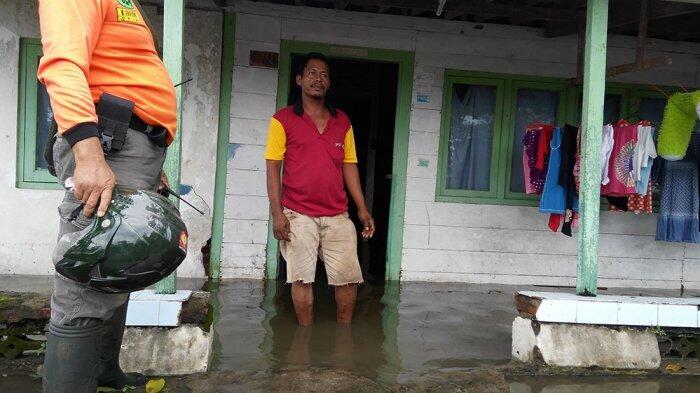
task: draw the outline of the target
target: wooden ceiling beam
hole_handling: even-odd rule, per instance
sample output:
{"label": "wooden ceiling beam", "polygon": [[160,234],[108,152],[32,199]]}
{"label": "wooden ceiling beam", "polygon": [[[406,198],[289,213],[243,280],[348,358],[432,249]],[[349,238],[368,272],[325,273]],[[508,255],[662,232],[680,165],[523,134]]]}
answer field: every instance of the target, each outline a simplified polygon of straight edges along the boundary
{"label": "wooden ceiling beam", "polygon": [[[470,14],[482,16],[511,18],[516,17],[521,17],[536,20],[575,21],[585,17],[585,12],[566,8],[539,7],[537,6],[499,4],[483,0],[448,0],[445,5],[443,12],[456,12],[464,14]],[[434,13],[437,7],[437,1],[431,0],[350,0],[350,4],[362,6],[377,6],[392,7],[404,9],[410,9],[414,11],[426,11]],[[316,0],[320,2],[334,3],[337,0]]]}
{"label": "wooden ceiling beam", "polygon": [[[640,1],[620,1],[612,2],[609,19],[608,31],[618,31],[632,28],[638,23],[640,14],[639,9]],[[650,4],[649,9],[649,21],[654,20],[696,13],[700,12],[700,5],[696,4],[681,3],[665,1],[655,1]],[[573,34],[577,32],[577,26],[563,23],[552,23],[545,28],[544,37],[555,37]]]}

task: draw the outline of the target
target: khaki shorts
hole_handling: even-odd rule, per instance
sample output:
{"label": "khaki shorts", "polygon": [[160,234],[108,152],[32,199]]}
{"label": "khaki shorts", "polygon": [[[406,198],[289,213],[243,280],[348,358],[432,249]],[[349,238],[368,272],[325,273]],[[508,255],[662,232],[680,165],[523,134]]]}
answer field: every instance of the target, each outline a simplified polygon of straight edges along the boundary
{"label": "khaki shorts", "polygon": [[281,252],[287,263],[287,283],[299,282],[308,283],[314,283],[317,261],[319,257],[323,260],[325,265],[329,284],[335,286],[357,283],[362,283],[363,279],[357,253],[357,234],[355,226],[346,213],[331,217],[310,217],[285,208],[284,213],[290,223],[291,230],[290,241],[280,241]]}

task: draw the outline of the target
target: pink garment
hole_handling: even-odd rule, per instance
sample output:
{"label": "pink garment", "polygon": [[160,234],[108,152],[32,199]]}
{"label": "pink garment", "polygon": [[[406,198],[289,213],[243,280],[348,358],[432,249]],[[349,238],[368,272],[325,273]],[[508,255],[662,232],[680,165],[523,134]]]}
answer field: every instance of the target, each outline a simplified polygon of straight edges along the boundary
{"label": "pink garment", "polygon": [[601,187],[601,194],[611,196],[627,196],[636,194],[636,179],[633,168],[633,163],[634,153],[637,141],[637,125],[614,125],[614,144],[611,152],[609,170],[608,176],[610,180],[608,184]]}
{"label": "pink garment", "polygon": [[530,169],[529,165],[528,164],[528,157],[527,153],[524,149],[523,152],[523,162],[524,176],[525,190],[526,194],[532,194],[536,193],[536,191],[533,187],[531,182]]}

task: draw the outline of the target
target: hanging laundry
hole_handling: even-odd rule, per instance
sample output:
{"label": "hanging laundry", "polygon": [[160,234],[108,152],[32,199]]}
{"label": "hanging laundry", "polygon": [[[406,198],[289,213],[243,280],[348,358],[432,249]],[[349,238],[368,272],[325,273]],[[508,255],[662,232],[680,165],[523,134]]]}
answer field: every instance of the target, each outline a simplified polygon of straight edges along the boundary
{"label": "hanging laundry", "polygon": [[535,166],[539,170],[545,172],[550,152],[550,143],[552,136],[554,126],[550,125],[539,125],[538,127],[540,130],[539,141]]}
{"label": "hanging laundry", "polygon": [[564,222],[562,226],[562,233],[568,236],[572,236],[571,226],[573,219],[574,200],[577,199],[577,192],[575,182],[574,169],[576,162],[578,131],[578,127],[567,124],[563,129],[561,151],[561,164],[559,168],[558,180],[558,184],[565,189],[566,197],[566,212]]}
{"label": "hanging laundry", "polygon": [[534,194],[536,193],[532,183],[531,175],[531,171],[529,165],[528,155],[524,147],[523,152],[523,165],[525,192],[527,194]]}
{"label": "hanging laundry", "polygon": [[581,143],[581,134],[580,129],[577,135],[576,149],[575,158],[575,164],[573,169],[573,173],[575,184],[575,191],[578,195],[580,191],[580,174],[581,169],[580,164],[582,154]]}
{"label": "hanging laundry", "polygon": [[628,211],[629,197],[625,196],[605,196],[605,197],[609,204],[609,211],[621,211],[626,212]]}
{"label": "hanging laundry", "polygon": [[610,204],[609,207],[609,211],[618,212],[632,212],[636,214],[645,213],[649,214],[653,212],[653,205],[652,201],[653,191],[653,184],[649,181],[647,185],[647,190],[644,195],[636,194],[626,197],[614,197],[606,196],[606,198]]}
{"label": "hanging laundry", "polygon": [[[557,127],[554,130],[550,146],[551,151],[547,171],[542,197],[540,199],[539,211],[542,213],[549,213],[564,214],[567,207],[567,189],[559,184],[559,174],[562,161],[563,127]],[[574,195],[572,206],[573,210],[578,211],[578,197]]]}
{"label": "hanging laundry", "polygon": [[636,180],[633,169],[633,160],[634,152],[637,142],[637,125],[630,125],[621,120],[614,128],[614,144],[612,149],[608,172],[609,182],[602,187],[600,194],[614,196],[628,196],[636,193]]}
{"label": "hanging laundry", "polygon": [[549,157],[549,143],[553,128],[552,126],[535,123],[527,126],[523,139],[523,165],[525,185],[525,190],[527,194],[541,194],[543,190],[546,176]]}
{"label": "hanging laundry", "polygon": [[698,163],[700,163],[700,134],[694,132],[684,155],[684,159],[680,161],[667,161],[665,165],[659,215],[657,223],[657,240],[675,242],[700,243],[700,209],[698,172]]}
{"label": "hanging laundry", "polygon": [[636,182],[635,186],[637,194],[642,195],[646,195],[654,159],[658,156],[654,142],[654,128],[650,125],[639,125],[638,127],[638,142],[635,148],[633,168],[636,178]]}
{"label": "hanging laundry", "polygon": [[601,149],[601,184],[606,186],[609,182],[609,178],[608,176],[609,170],[609,164],[612,152],[614,145],[614,127],[610,124],[608,124],[603,127],[603,131]]}
{"label": "hanging laundry", "polygon": [[656,240],[674,242],[700,243],[699,221],[700,204],[698,196],[698,167],[694,162],[686,161],[673,161],[666,164],[659,216],[657,223],[657,229]]}
{"label": "hanging laundry", "polygon": [[644,213],[651,214],[653,211],[653,205],[652,201],[653,191],[653,184],[647,180],[647,189],[645,195],[637,194],[633,195],[629,197],[628,206],[628,211],[637,214]]}

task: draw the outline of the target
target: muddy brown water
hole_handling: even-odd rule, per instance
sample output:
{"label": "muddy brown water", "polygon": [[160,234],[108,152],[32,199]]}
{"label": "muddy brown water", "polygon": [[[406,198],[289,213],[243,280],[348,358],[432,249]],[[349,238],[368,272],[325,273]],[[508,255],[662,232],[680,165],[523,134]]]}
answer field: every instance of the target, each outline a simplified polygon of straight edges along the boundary
{"label": "muddy brown water", "polygon": [[[298,327],[288,286],[273,281],[227,280],[216,286],[204,285],[215,294],[215,345],[211,373],[168,379],[169,392],[300,391],[444,391],[534,393],[662,393],[700,393],[700,378],[691,376],[534,376],[509,374],[511,324],[516,315],[512,300],[513,291],[532,288],[492,285],[474,285],[450,283],[369,283],[360,287],[353,327],[338,326],[335,322],[335,307],[332,292],[325,284],[315,287],[315,324],[309,328]],[[33,366],[13,366],[11,362],[0,363],[0,392],[39,392],[42,386],[33,369],[40,362],[35,360]],[[647,295],[678,296],[674,291],[643,291]],[[196,281],[183,281],[182,288],[199,289],[203,283]],[[640,291],[620,289],[604,293],[639,295]],[[543,290],[572,291],[568,289],[537,288]]]}

